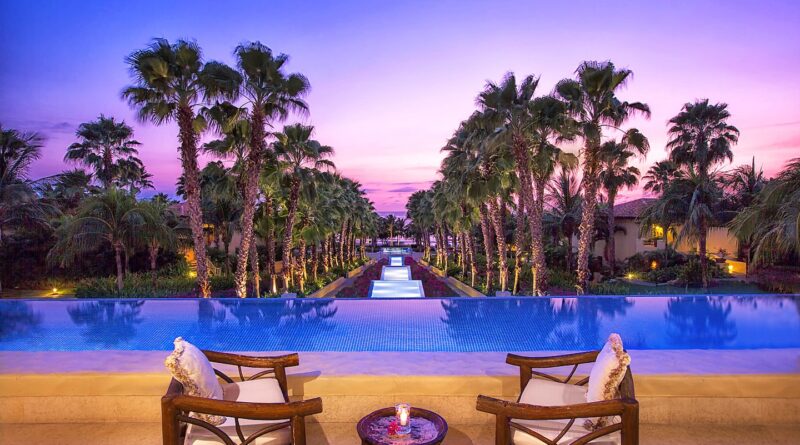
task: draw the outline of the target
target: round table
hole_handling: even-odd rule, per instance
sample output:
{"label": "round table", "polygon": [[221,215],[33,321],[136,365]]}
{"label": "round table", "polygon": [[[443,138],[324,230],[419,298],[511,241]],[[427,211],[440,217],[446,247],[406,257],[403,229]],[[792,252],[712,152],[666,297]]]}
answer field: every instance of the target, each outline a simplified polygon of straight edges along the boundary
{"label": "round table", "polygon": [[395,418],[395,407],[386,407],[373,412],[362,418],[357,425],[357,429],[362,445],[439,445],[445,438],[448,428],[446,421],[437,413],[424,409],[412,407],[410,412],[412,432],[405,436],[389,437],[386,430],[387,418]]}

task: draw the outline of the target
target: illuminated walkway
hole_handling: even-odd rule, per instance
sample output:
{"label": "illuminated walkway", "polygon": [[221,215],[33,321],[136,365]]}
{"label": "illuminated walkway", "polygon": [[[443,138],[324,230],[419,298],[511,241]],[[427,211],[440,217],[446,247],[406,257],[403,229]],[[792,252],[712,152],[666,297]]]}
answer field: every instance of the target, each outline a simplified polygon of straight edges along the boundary
{"label": "illuminated walkway", "polygon": [[410,266],[403,266],[404,260],[402,256],[390,256],[389,266],[383,266],[381,276],[381,280],[372,280],[369,293],[369,298],[424,298],[424,292],[422,284],[420,280],[412,280]]}

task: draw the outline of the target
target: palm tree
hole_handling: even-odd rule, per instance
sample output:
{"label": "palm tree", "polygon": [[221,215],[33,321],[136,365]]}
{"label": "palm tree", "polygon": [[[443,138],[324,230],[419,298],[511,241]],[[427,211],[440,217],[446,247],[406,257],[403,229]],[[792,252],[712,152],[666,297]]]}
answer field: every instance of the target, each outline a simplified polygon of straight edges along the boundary
{"label": "palm tree", "polygon": [[[686,171],[687,175],[686,181],[693,186],[687,217],[678,238],[697,241],[703,278],[703,287],[708,287],[708,259],[706,255],[706,244],[708,228],[714,219],[713,208],[721,195],[717,191],[721,177],[711,169],[724,161],[733,159],[732,146],[738,142],[739,130],[726,122],[730,116],[725,103],[710,104],[707,98],[700,101],[685,104],[681,112],[669,121],[670,126],[668,132],[670,138],[667,144],[671,161]],[[684,187],[688,184],[678,184]]]}
{"label": "palm tree", "polygon": [[785,167],[778,176],[765,185],[762,191],[757,194],[753,203],[738,214],[729,225],[730,229],[739,239],[750,240],[752,261],[757,266],[767,264],[793,255],[795,262],[800,254],[800,158],[793,158]]}
{"label": "palm tree", "polygon": [[578,285],[583,292],[587,289],[589,274],[589,258],[594,230],[601,163],[600,151],[604,127],[619,131],[620,127],[638,112],[649,118],[650,112],[649,107],[644,103],[622,101],[617,96],[618,90],[625,86],[632,75],[632,71],[627,69],[617,69],[612,62],[587,62],[582,63],[576,71],[577,79],[564,79],[556,85],[556,94],[568,104],[568,108],[578,124],[578,134],[585,142],[582,150],[583,164],[583,203],[578,254]]}
{"label": "palm tree", "polygon": [[118,122],[113,117],[109,118],[101,114],[97,120],[80,124],[76,133],[77,138],[81,141],[70,144],[63,160],[79,163],[91,169],[104,188],[108,188],[113,184],[119,185],[119,180],[124,172],[130,173],[132,164],[138,164],[143,172],[144,169],[136,155],[139,142],[133,139],[133,129],[122,121]]}
{"label": "palm tree", "polygon": [[637,155],[645,155],[649,148],[649,141],[638,133],[629,133],[619,141],[607,141],[601,147],[601,163],[600,182],[606,191],[608,208],[607,214],[608,236],[606,247],[606,259],[609,263],[612,277],[616,270],[615,229],[615,220],[614,207],[617,194],[624,187],[629,189],[637,185],[640,172],[636,167],[628,165],[629,159]]}
{"label": "palm tree", "polygon": [[668,159],[666,160],[658,161],[651,166],[643,177],[645,181],[644,190],[652,193],[659,194],[663,192],[675,178],[681,177],[682,173],[674,163]]}
{"label": "palm tree", "polygon": [[125,191],[112,187],[100,195],[90,197],[82,202],[75,217],[68,219],[66,224],[58,229],[58,240],[48,255],[49,261],[65,266],[70,264],[76,256],[95,251],[105,244],[113,249],[115,256],[117,289],[121,292],[123,288],[124,265],[122,256],[126,250],[140,239],[146,219],[146,215],[133,196]]}
{"label": "palm tree", "polygon": [[729,197],[731,210],[735,213],[744,208],[750,206],[756,197],[767,183],[763,173],[763,168],[756,169],[755,164],[755,157],[753,157],[750,164],[741,165],[725,175],[724,182],[726,188],[732,192],[732,196]]}
{"label": "palm tree", "polygon": [[139,202],[139,207],[143,217],[143,224],[137,229],[141,231],[139,237],[145,246],[147,250],[149,258],[153,290],[157,289],[157,262],[158,254],[160,249],[169,249],[173,248],[177,245],[179,238],[178,218],[174,211],[170,209],[169,203],[162,199],[154,198],[148,201]]}
{"label": "palm tree", "polygon": [[300,74],[285,74],[284,67],[290,58],[284,54],[274,55],[270,49],[259,42],[250,42],[238,46],[235,51],[238,71],[242,81],[240,92],[250,106],[250,133],[249,152],[245,159],[243,189],[244,210],[241,217],[242,240],[238,255],[235,280],[237,296],[246,297],[246,272],[248,256],[253,238],[253,225],[259,187],[258,181],[261,171],[261,165],[267,155],[266,126],[272,127],[272,122],[285,120],[291,112],[306,113],[309,106],[301,99],[309,91],[309,84],[306,78]]}
{"label": "palm tree", "polygon": [[165,39],[154,39],[150,45],[129,55],[126,60],[135,84],[125,88],[122,95],[132,107],[137,108],[139,120],[150,121],[158,125],[173,121],[178,123],[180,145],[179,149],[185,182],[187,210],[197,266],[197,280],[200,296],[208,298],[211,292],[208,276],[206,249],[203,227],[197,154],[199,134],[205,126],[204,118],[197,116],[197,110],[204,102],[218,98],[235,98],[239,86],[237,72],[218,62],[204,62],[201,51],[196,43],[183,40],[171,43]]}
{"label": "palm tree", "polygon": [[[0,249],[4,243],[4,228],[25,227],[33,229],[49,229],[49,217],[53,209],[43,204],[39,199],[34,188],[34,184],[28,179],[28,170],[32,162],[41,156],[42,139],[37,133],[21,133],[12,129],[4,129],[0,124]],[[0,282],[0,291],[2,286]]]}
{"label": "palm tree", "polygon": [[335,168],[334,163],[326,158],[333,154],[333,149],[312,139],[314,127],[300,124],[284,126],[283,132],[273,134],[276,140],[273,146],[283,173],[289,178],[289,197],[283,243],[283,259],[284,263],[283,272],[284,287],[288,289],[292,271],[291,260],[292,238],[301,184],[309,179],[318,170]]}
{"label": "palm tree", "polygon": [[533,100],[529,105],[529,112],[531,116],[531,137],[535,151],[531,157],[531,168],[535,191],[534,206],[529,212],[530,216],[531,238],[533,266],[532,271],[534,279],[532,291],[533,295],[540,295],[547,286],[547,272],[544,254],[543,225],[545,197],[547,186],[558,166],[570,168],[578,164],[578,160],[576,156],[561,150],[555,143],[573,139],[575,130],[575,122],[569,115],[568,110],[565,103],[552,96],[544,96]]}
{"label": "palm tree", "polygon": [[567,243],[567,256],[566,260],[567,270],[571,269],[573,249],[572,239],[575,233],[581,217],[582,201],[579,182],[575,174],[575,167],[562,165],[557,176],[547,185],[548,193],[546,199],[549,205],[549,218],[555,232],[565,239]]}

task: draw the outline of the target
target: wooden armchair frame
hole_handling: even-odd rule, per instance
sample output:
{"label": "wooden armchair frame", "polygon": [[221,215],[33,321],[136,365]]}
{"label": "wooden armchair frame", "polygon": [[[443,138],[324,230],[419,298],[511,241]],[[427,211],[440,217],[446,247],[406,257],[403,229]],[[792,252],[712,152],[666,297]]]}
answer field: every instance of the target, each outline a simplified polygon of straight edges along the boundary
{"label": "wooden armchair frame", "polygon": [[[188,416],[193,412],[230,417],[234,418],[237,435],[242,445],[252,444],[259,436],[284,428],[291,428],[292,445],[306,445],[305,416],[322,413],[322,400],[318,398],[288,403],[288,392],[286,368],[299,365],[299,355],[295,354],[271,357],[257,357],[203,350],[203,352],[211,363],[232,365],[236,366],[241,381],[248,381],[272,375],[278,382],[286,403],[254,403],[227,401],[185,395],[183,385],[173,377],[166,393],[161,399],[162,415],[162,436],[164,445],[183,445],[186,428],[184,424],[191,424],[204,428],[220,438],[227,445],[236,445],[225,432],[210,423]],[[239,418],[259,420],[275,420],[290,419],[285,422],[270,424],[245,437],[241,428]],[[234,379],[214,367],[215,374],[228,383],[234,383]],[[263,370],[245,378],[242,367]]]}
{"label": "wooden armchair frame", "polygon": [[[631,372],[629,367],[619,387],[620,398],[612,400],[561,406],[540,406],[521,403],[519,397],[516,403],[481,395],[477,398],[477,410],[496,415],[496,445],[507,445],[511,443],[512,427],[536,438],[546,445],[556,445],[579,418],[619,416],[622,421],[607,425],[574,440],[571,445],[584,445],[595,439],[617,431],[621,432],[622,445],[638,445],[638,403],[635,398],[634,386]],[[588,377],[572,382],[575,373],[579,365],[596,361],[599,350],[579,353],[547,357],[527,357],[508,353],[506,363],[520,367],[520,396],[533,376],[560,383],[584,386],[588,383]],[[552,440],[511,419],[536,420],[569,420],[563,430]],[[560,378],[541,369],[573,366],[567,377]]]}

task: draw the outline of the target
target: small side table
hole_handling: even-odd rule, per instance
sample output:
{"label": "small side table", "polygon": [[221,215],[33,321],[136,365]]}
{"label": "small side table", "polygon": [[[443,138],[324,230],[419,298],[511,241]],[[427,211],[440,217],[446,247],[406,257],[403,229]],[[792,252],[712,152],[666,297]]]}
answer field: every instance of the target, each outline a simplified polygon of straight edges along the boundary
{"label": "small side table", "polygon": [[412,407],[410,413],[412,433],[399,437],[390,437],[387,433],[387,427],[390,421],[395,418],[395,407],[386,407],[373,412],[362,418],[357,425],[357,429],[362,445],[439,445],[445,438],[448,428],[446,421],[437,413],[424,409]]}

